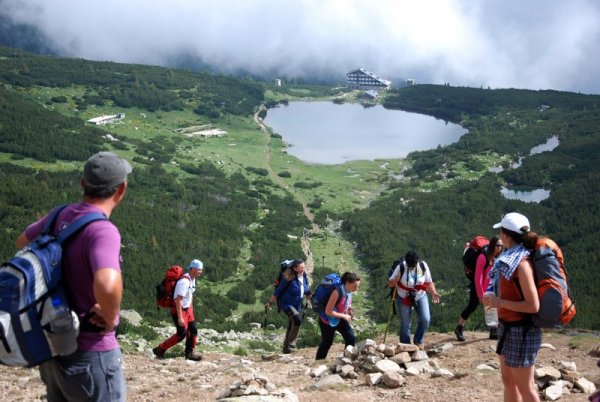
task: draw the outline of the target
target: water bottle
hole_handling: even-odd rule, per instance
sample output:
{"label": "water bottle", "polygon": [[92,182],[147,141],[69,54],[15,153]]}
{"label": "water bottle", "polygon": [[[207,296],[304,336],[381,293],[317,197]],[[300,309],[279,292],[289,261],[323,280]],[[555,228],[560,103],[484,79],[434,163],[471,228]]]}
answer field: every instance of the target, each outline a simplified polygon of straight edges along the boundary
{"label": "water bottle", "polygon": [[[486,325],[491,328],[498,326],[498,313],[497,308],[489,307],[484,307],[484,316]],[[497,295],[496,291],[497,271],[492,270],[490,273],[490,280],[488,285],[483,296],[485,300],[486,295],[490,296],[495,296]]]}
{"label": "water bottle", "polygon": [[491,328],[493,327],[497,327],[498,325],[498,317],[497,308],[488,307],[484,307],[484,316],[486,325]]}
{"label": "water bottle", "polygon": [[50,314],[50,321],[51,339],[55,354],[66,356],[74,353],[77,349],[78,321],[67,305],[64,299],[60,296],[55,296],[51,298],[52,308]]}

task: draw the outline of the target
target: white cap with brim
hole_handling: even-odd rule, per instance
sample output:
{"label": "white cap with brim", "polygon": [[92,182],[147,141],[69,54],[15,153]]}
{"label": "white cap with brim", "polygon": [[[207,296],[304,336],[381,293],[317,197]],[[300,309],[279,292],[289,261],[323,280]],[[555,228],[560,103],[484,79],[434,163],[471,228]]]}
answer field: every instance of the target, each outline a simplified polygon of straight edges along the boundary
{"label": "white cap with brim", "polygon": [[530,224],[528,218],[521,214],[516,212],[512,212],[505,215],[500,222],[492,226],[494,229],[503,228],[510,231],[518,233],[527,233],[530,229]]}
{"label": "white cap with brim", "polygon": [[193,259],[188,266],[188,269],[196,269],[203,270],[203,264],[200,260],[196,259]]}

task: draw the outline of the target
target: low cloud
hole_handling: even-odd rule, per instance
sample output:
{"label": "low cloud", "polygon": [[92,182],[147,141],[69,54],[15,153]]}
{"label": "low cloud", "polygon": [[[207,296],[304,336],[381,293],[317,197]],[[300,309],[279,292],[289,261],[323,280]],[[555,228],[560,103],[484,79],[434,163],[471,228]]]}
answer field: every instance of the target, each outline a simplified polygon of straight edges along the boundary
{"label": "low cloud", "polygon": [[259,75],[279,75],[291,77],[323,76],[345,78],[345,73],[357,67],[365,67],[386,78],[414,78],[419,82],[446,83],[479,87],[547,89],[600,93],[599,60],[600,48],[600,3],[593,0],[574,0],[569,2],[525,1],[508,1],[425,0],[410,2],[387,0],[311,0],[291,1],[269,0],[222,0],[217,2],[200,0],[145,1],[2,0],[2,12],[17,23],[33,25],[51,41],[61,54],[89,59],[162,65],[174,65],[184,55],[202,60],[226,73],[243,70]]}

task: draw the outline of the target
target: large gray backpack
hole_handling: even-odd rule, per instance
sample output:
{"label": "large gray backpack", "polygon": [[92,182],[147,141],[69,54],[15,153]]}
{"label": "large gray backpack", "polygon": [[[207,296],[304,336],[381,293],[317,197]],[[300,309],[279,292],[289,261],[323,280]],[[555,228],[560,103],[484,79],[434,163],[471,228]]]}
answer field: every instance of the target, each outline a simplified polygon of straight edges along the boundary
{"label": "large gray backpack", "polygon": [[105,215],[98,213],[90,213],[73,222],[56,236],[50,235],[58,214],[66,205],[53,209],[41,233],[25,247],[17,252],[11,259],[0,266],[0,363],[9,366],[33,367],[56,356],[67,356],[77,351],[77,338],[79,331],[79,319],[69,306],[67,295],[63,289],[62,270],[62,243],[92,221],[107,219]]}

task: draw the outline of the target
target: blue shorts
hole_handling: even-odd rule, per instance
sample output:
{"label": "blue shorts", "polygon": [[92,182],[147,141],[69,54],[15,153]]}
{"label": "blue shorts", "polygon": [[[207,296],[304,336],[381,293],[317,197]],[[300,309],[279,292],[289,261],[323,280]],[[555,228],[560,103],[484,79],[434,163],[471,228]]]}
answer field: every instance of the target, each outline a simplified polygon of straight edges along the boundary
{"label": "blue shorts", "polygon": [[519,326],[506,326],[500,322],[498,329],[498,348],[496,353],[503,356],[506,366],[514,368],[524,368],[534,366],[536,357],[541,345],[542,334],[541,329],[531,325]]}

